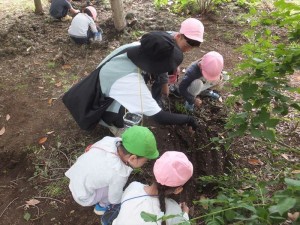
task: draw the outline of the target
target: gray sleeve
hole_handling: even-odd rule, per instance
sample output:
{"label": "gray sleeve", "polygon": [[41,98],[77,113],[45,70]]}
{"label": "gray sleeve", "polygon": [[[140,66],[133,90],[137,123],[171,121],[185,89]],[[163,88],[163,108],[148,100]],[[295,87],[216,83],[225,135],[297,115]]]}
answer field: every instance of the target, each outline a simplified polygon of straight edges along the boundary
{"label": "gray sleeve", "polygon": [[197,62],[195,62],[187,68],[185,75],[183,79],[179,85],[179,91],[180,93],[189,104],[194,104],[195,96],[191,95],[188,91],[188,88],[193,81],[201,77],[201,73],[199,68],[197,64]]}

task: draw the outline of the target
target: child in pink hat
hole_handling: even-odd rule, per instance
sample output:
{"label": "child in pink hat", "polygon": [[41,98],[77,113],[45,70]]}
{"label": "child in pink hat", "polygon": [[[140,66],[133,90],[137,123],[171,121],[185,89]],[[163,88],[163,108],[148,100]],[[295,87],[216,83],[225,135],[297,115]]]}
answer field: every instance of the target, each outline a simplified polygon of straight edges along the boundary
{"label": "child in pink hat", "polygon": [[97,18],[97,13],[96,9],[92,6],[87,6],[89,7],[84,8],[82,12],[77,14],[73,19],[70,26],[68,30],[68,33],[71,39],[77,44],[89,44],[91,40],[95,40],[100,41],[102,40],[102,30],[98,27],[96,26],[95,22]]}
{"label": "child in pink hat", "polygon": [[[190,111],[193,111],[194,106],[200,107],[202,103],[201,99],[196,96],[215,86],[219,84],[223,78],[222,76],[222,71],[224,66],[224,62],[223,57],[220,53],[213,51],[209,51],[211,52],[206,53],[202,58],[194,62],[186,69],[186,73],[178,87],[175,85],[170,86],[170,90],[173,95],[177,97],[183,96],[185,100],[185,108]],[[215,94],[216,98],[217,96],[216,92]]]}
{"label": "child in pink hat", "polygon": [[[174,39],[176,43],[182,52],[186,52],[190,51],[194,48],[199,47],[203,41],[204,31],[204,27],[201,21],[195,18],[188,18],[182,22],[179,32],[169,31],[168,32]],[[169,92],[168,83],[169,81],[173,82],[177,81],[177,79],[179,72],[179,68],[174,71],[169,71],[168,73],[158,74],[144,74],[144,77],[149,80],[153,81],[152,87],[151,89],[153,98],[161,105],[161,100],[162,94],[168,96]]]}
{"label": "child in pink hat", "polygon": [[[175,151],[167,151],[158,159],[156,161],[154,165],[153,172],[155,180],[150,186],[137,182],[132,182],[125,190],[122,196],[122,201],[119,214],[111,223],[113,225],[147,225],[148,223],[143,220],[140,215],[142,211],[159,216],[160,217],[164,215],[177,215],[182,214],[183,216],[174,217],[162,222],[160,220],[157,224],[175,225],[189,220],[189,216],[188,215],[189,209],[185,203],[178,204],[176,201],[168,197],[173,194],[179,194],[183,189],[183,185],[192,177],[193,171],[193,166],[184,153]],[[102,219],[102,225],[106,225],[110,224]]]}

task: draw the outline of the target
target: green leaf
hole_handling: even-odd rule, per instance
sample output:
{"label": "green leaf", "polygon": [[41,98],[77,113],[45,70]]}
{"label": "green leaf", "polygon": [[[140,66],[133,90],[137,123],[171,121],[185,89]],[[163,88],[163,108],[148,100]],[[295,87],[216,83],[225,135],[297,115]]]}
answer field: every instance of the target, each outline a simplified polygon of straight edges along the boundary
{"label": "green leaf", "polygon": [[296,180],[288,178],[286,178],[284,179],[286,184],[289,186],[295,186],[300,187],[300,180]]}
{"label": "green leaf", "polygon": [[182,217],[183,219],[182,215],[178,214],[174,215],[166,215],[165,217],[165,215],[157,219],[158,220],[167,221],[165,220],[171,219],[177,217]]}
{"label": "green leaf", "polygon": [[236,117],[234,118],[231,119],[231,120],[234,124],[238,125],[243,124],[246,122],[246,118]]}
{"label": "green leaf", "polygon": [[275,134],[274,130],[269,130],[271,129],[263,131],[262,132],[262,136],[272,142],[276,141],[275,140]]}
{"label": "green leaf", "polygon": [[225,217],[229,222],[233,221],[234,217],[235,219],[236,213],[232,210],[227,210],[229,211],[225,211]]}
{"label": "green leaf", "polygon": [[252,104],[250,102],[246,102],[243,106],[243,108],[247,111],[251,111],[252,107]]}
{"label": "green leaf", "polygon": [[262,218],[267,219],[269,213],[268,212],[265,208],[261,207],[256,208],[257,211],[257,215]]}
{"label": "green leaf", "polygon": [[258,87],[258,86],[259,85],[255,84],[242,83],[241,88],[243,100],[245,100],[245,101],[254,96],[256,91],[257,91]]}
{"label": "green leaf", "polygon": [[261,138],[262,137],[262,133],[261,130],[257,129],[253,129],[255,128],[251,129],[251,131],[250,131],[252,136],[257,138]]}
{"label": "green leaf", "polygon": [[140,215],[141,215],[141,216],[145,222],[156,222],[157,220],[157,215],[152,214],[142,211]]}
{"label": "green leaf", "polygon": [[255,207],[251,206],[252,205],[248,205],[244,203],[239,206],[246,209],[247,209],[253,212],[254,213],[256,213],[256,211]]}
{"label": "green leaf", "polygon": [[27,221],[29,221],[31,217],[31,214],[27,212],[25,212],[23,218]]}
{"label": "green leaf", "polygon": [[298,103],[292,103],[290,106],[300,111],[300,104]]}
{"label": "green leaf", "polygon": [[269,212],[272,214],[274,213],[278,213],[282,216],[283,214],[287,212],[294,207],[296,203],[296,199],[292,198],[287,198],[282,200],[276,205],[272,206],[269,208]]}
{"label": "green leaf", "polygon": [[266,126],[271,128],[275,128],[276,126],[280,121],[279,119],[270,119],[268,120],[267,120],[265,124]]}

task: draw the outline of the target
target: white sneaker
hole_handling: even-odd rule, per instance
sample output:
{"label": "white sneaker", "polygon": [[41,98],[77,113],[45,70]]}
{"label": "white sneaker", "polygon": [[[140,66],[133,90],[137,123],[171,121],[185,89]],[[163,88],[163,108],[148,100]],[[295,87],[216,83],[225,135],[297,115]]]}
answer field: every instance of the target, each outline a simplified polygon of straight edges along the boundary
{"label": "white sneaker", "polygon": [[108,127],[110,131],[114,134],[115,137],[121,137],[124,132],[126,129],[127,128],[118,128],[114,126],[110,126]]}
{"label": "white sneaker", "polygon": [[112,125],[112,126],[109,125],[102,120],[100,120],[99,124],[103,126],[108,128],[111,132],[112,133],[113,133],[115,137],[121,137],[121,136],[126,129],[125,127],[123,128],[118,128]]}

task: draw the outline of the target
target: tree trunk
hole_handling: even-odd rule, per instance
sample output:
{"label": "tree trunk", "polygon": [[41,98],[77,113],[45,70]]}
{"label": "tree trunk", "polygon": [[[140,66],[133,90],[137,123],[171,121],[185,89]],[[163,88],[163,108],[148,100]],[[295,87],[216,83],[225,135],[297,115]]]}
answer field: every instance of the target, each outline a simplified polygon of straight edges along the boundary
{"label": "tree trunk", "polygon": [[112,8],[114,24],[115,28],[119,31],[123,30],[126,26],[126,22],[124,12],[123,1],[121,0],[110,0],[111,8]]}
{"label": "tree trunk", "polygon": [[35,13],[38,14],[42,14],[40,15],[44,14],[43,8],[42,5],[41,0],[34,0],[35,8]]}

